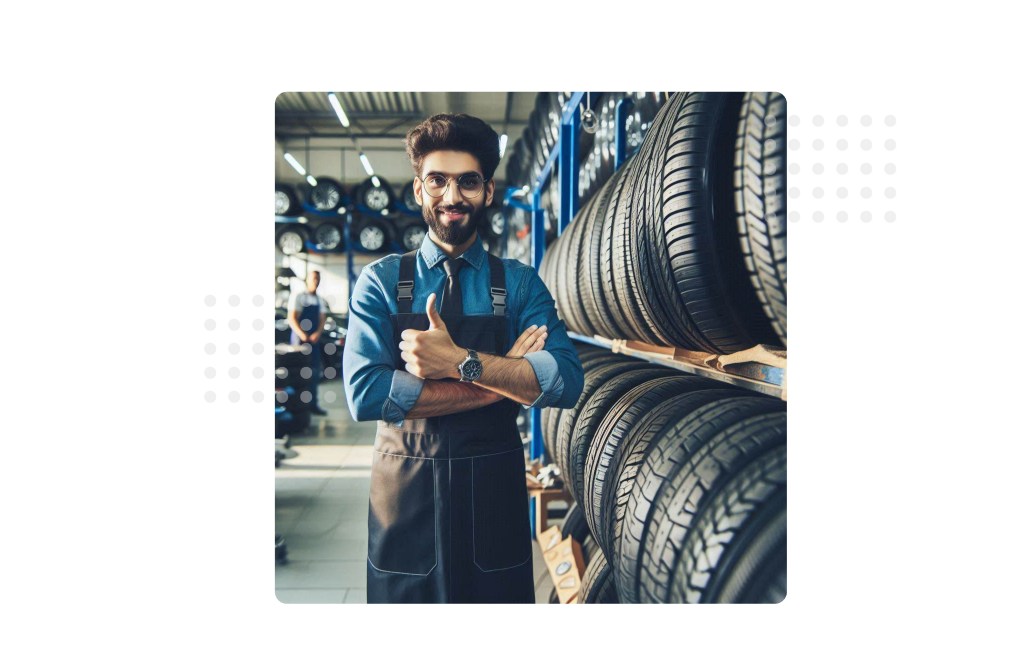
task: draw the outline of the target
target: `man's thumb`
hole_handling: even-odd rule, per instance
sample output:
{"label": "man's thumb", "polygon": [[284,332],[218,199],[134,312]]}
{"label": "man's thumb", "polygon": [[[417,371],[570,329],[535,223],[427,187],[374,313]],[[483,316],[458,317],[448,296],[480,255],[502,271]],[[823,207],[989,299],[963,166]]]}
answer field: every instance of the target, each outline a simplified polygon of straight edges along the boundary
{"label": "man's thumb", "polygon": [[435,306],[436,294],[432,293],[427,300],[426,313],[429,319],[430,329],[446,329],[444,322],[436,310]]}

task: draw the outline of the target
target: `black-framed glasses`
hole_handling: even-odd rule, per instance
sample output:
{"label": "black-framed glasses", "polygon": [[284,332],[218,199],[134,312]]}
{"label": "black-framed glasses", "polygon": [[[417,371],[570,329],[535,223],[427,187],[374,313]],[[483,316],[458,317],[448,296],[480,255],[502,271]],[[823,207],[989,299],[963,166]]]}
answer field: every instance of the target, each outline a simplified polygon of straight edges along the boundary
{"label": "black-framed glasses", "polygon": [[[456,181],[460,194],[467,199],[473,199],[482,193],[485,186],[485,180],[477,173],[471,172],[460,175]],[[445,195],[449,186],[454,178],[436,173],[431,173],[422,179],[423,188],[430,197],[439,198]]]}

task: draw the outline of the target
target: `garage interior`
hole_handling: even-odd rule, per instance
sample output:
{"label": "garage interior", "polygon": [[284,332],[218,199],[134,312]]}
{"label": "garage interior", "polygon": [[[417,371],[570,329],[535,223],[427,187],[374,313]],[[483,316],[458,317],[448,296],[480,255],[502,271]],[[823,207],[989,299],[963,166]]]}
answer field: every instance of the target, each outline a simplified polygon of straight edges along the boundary
{"label": "garage interior", "polygon": [[[487,121],[503,137],[494,200],[478,229],[485,248],[499,257],[516,259],[538,270],[579,353],[585,376],[584,391],[574,409],[523,410],[519,420],[526,456],[537,603],[777,603],[786,597],[787,303],[787,115],[785,99],[776,93],[635,92],[287,92],[277,97],[275,134],[276,450],[276,596],[283,603],[365,603],[369,479],[376,423],[352,421],[344,396],[341,357],[347,337],[349,295],[362,267],[387,255],[417,249],[427,230],[411,190],[413,173],[404,149],[405,132],[437,112],[467,113]],[[310,270],[317,270],[327,317],[317,348],[291,345],[287,309],[291,295],[303,291]],[[326,415],[311,412],[313,399]]]}

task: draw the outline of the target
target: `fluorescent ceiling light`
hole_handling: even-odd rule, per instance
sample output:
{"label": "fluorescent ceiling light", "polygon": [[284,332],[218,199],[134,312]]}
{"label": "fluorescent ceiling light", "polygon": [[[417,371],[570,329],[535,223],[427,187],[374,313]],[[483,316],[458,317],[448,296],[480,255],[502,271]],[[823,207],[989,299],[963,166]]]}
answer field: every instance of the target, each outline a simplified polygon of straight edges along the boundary
{"label": "fluorescent ceiling light", "polygon": [[330,92],[328,96],[329,101],[333,108],[339,120],[345,128],[349,128],[349,121],[339,101],[334,93]]}
{"label": "fluorescent ceiling light", "polygon": [[377,176],[373,175],[371,179],[372,183],[373,183],[374,187],[379,188],[380,186],[380,182]]}
{"label": "fluorescent ceiling light", "polygon": [[297,160],[289,153],[284,153],[284,157],[288,162],[300,175],[304,176],[306,173],[305,169],[301,166]]}
{"label": "fluorescent ceiling light", "polygon": [[311,175],[307,175],[307,179],[308,183],[312,186],[317,186],[317,182],[315,178]]}
{"label": "fluorescent ceiling light", "polygon": [[374,172],[372,167],[367,157],[364,152],[359,152],[359,158],[362,164],[368,175],[373,176]]}
{"label": "fluorescent ceiling light", "polygon": [[500,136],[500,154],[499,156],[503,158],[505,153],[508,138],[506,133]]}

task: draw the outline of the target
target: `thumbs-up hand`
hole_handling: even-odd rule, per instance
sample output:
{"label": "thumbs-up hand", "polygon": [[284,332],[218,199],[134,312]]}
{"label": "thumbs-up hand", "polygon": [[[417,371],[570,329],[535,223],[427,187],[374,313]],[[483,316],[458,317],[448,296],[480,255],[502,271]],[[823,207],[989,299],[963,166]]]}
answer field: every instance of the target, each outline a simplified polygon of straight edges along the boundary
{"label": "thumbs-up hand", "polygon": [[430,326],[430,330],[442,330],[447,331],[444,322],[435,308],[436,293],[431,293],[427,300],[426,313],[429,319]]}
{"label": "thumbs-up hand", "polygon": [[430,325],[427,331],[407,329],[401,333],[402,340],[399,344],[402,359],[406,362],[406,370],[414,375],[426,379],[436,379],[459,378],[458,366],[466,357],[466,351],[456,346],[450,336],[444,322],[435,308],[436,294],[431,294],[427,300],[426,312]]}

